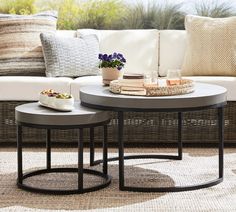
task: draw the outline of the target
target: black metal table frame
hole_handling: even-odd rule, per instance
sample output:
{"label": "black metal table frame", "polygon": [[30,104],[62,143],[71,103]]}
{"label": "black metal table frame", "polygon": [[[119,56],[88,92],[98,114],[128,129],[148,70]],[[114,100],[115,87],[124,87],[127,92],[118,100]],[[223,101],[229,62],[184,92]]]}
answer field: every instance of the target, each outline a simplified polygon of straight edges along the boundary
{"label": "black metal table frame", "polygon": [[[95,191],[107,187],[111,182],[111,176],[108,175],[107,170],[107,125],[110,120],[102,122],[93,124],[85,125],[78,125],[64,126],[58,125],[54,126],[50,125],[39,125],[20,122],[17,122],[17,155],[18,171],[17,186],[22,189],[29,191],[50,194],[64,195],[69,194],[80,194]],[[51,168],[51,129],[59,129],[63,130],[70,129],[79,129],[78,150],[78,168]],[[22,150],[23,146],[22,135],[22,127],[28,127],[42,129],[46,129],[46,169],[42,169],[25,173],[23,173],[23,167]],[[94,128],[99,126],[103,126],[104,130],[103,149],[103,172],[83,168],[83,128],[90,128],[90,141],[94,141],[94,133],[93,135]],[[78,189],[52,189],[40,188],[24,184],[24,179],[38,175],[49,173],[63,173],[67,173],[78,172]],[[84,188],[83,177],[84,173],[97,176],[104,179],[104,182],[93,186]]]}
{"label": "black metal table frame", "polygon": [[[228,103],[224,102],[217,104],[208,106],[187,108],[177,108],[145,109],[129,108],[109,107],[97,105],[81,102],[82,105],[87,107],[106,110],[112,110],[118,112],[118,146],[119,156],[112,158],[108,158],[108,161],[112,161],[119,160],[119,189],[123,191],[146,192],[177,192],[194,190],[204,188],[210,187],[218,184],[223,181],[223,167],[224,133],[224,106]],[[218,123],[218,134],[219,138],[218,151],[219,173],[217,178],[213,180],[199,184],[182,186],[164,187],[143,187],[127,186],[125,185],[124,164],[124,159],[151,159],[149,158],[158,159],[163,159],[182,160],[182,151],[183,147],[182,142],[182,126],[183,112],[203,110],[209,109],[213,109],[217,109]],[[178,113],[178,155],[134,155],[124,156],[124,143],[123,139],[124,121],[124,112],[131,112],[174,112]],[[90,160],[90,165],[95,165],[102,162],[103,160],[94,161],[94,153],[93,144],[91,144],[90,154],[92,153]]]}

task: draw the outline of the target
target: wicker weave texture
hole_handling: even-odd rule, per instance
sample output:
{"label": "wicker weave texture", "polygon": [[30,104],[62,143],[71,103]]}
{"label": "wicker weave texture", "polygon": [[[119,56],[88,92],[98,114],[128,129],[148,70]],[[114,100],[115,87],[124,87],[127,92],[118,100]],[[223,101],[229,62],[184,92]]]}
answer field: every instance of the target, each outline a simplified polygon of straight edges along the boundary
{"label": "wicker weave texture", "polygon": [[[124,132],[125,134],[124,139],[127,144],[136,143],[153,143],[172,143],[177,141],[177,113],[168,113],[164,112],[160,113],[155,113],[151,112],[147,113],[127,112],[125,115],[125,127]],[[187,143],[214,143],[218,142],[217,124],[217,111],[214,109],[194,112],[187,112],[183,113],[183,141]],[[27,102],[10,102],[2,101],[0,104],[0,143],[16,143],[15,106],[26,103]],[[225,143],[236,143],[236,102],[229,102],[225,108]],[[78,141],[78,130],[53,130],[52,135],[52,142],[72,142],[74,143]],[[46,134],[46,130],[28,128],[24,128],[23,133],[25,143],[26,142],[41,143],[45,143]],[[117,143],[117,117],[115,112],[112,112],[112,119],[109,125],[108,139],[110,143]],[[95,129],[95,142],[102,142],[103,127],[99,127]],[[89,128],[85,132],[85,142],[89,142]]]}

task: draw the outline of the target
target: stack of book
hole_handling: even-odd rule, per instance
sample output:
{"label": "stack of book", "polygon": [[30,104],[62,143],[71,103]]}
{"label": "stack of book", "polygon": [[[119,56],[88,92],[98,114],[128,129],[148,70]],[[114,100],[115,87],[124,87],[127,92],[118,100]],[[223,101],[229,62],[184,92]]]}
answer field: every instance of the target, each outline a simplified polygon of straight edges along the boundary
{"label": "stack of book", "polygon": [[134,91],[139,92],[137,91],[143,92],[145,91],[144,84],[144,76],[140,74],[125,74],[123,77],[123,79],[119,79],[119,84],[121,87],[121,92],[124,91]]}

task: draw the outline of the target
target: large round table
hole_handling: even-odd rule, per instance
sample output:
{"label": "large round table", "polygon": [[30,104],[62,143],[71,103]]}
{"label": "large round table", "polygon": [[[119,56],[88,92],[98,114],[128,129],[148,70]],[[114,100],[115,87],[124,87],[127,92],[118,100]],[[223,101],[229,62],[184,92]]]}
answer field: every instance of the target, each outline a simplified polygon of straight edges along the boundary
{"label": "large round table", "polygon": [[[118,113],[118,138],[119,154],[118,158],[119,162],[119,186],[120,190],[146,192],[172,192],[192,190],[213,186],[223,181],[223,148],[224,126],[224,120],[223,109],[226,104],[226,96],[227,90],[223,87],[215,85],[202,83],[195,83],[195,91],[191,93],[183,95],[167,96],[152,97],[138,96],[134,96],[114,94],[110,92],[108,87],[104,87],[99,85],[81,87],[80,92],[81,104],[87,107],[99,109],[117,111]],[[142,187],[127,186],[125,185],[124,166],[124,159],[151,158],[182,160],[182,113],[188,111],[193,111],[209,109],[210,108],[216,108],[218,113],[219,153],[219,173],[216,179],[206,182],[192,185],[168,187]],[[124,117],[124,112],[128,111],[139,112],[174,112],[178,113],[178,156],[170,155],[138,155],[124,156],[124,143],[123,139]]]}

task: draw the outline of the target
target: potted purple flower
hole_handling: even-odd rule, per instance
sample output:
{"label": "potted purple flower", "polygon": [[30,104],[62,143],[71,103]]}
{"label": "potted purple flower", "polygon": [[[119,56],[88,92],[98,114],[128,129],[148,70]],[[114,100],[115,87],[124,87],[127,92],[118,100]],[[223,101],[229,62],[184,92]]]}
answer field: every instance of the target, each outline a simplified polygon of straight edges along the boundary
{"label": "potted purple flower", "polygon": [[122,54],[114,52],[114,53],[109,55],[107,54],[99,54],[98,57],[100,61],[99,66],[102,70],[103,83],[106,85],[109,85],[111,80],[116,80],[120,77],[122,72],[121,71],[124,66],[126,62],[126,60]]}

